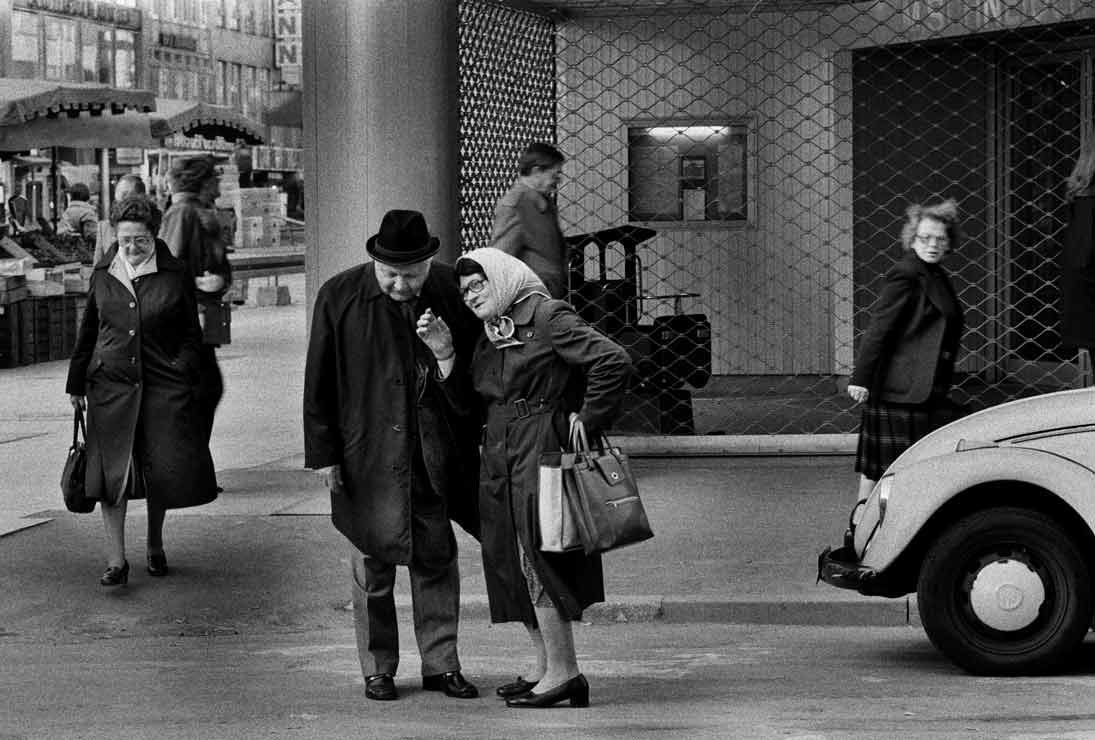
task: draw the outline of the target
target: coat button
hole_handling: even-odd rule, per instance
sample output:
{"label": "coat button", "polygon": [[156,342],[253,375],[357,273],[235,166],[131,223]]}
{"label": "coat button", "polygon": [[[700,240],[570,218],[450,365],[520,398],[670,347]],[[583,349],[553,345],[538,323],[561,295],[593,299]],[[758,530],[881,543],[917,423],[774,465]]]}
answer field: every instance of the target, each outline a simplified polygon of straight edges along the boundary
{"label": "coat button", "polygon": [[130,336],[135,336],[135,332],[136,333],[134,329],[132,329],[128,332]]}
{"label": "coat button", "polygon": [[136,308],[136,303],[131,301],[129,304],[129,307],[132,308]]}
{"label": "coat button", "polygon": [[399,424],[397,424],[392,427],[393,431],[400,432],[404,430],[403,426]]}
{"label": "coat button", "polygon": [[130,359],[130,363],[131,365],[135,365],[136,363],[136,359],[135,357],[131,357]]}

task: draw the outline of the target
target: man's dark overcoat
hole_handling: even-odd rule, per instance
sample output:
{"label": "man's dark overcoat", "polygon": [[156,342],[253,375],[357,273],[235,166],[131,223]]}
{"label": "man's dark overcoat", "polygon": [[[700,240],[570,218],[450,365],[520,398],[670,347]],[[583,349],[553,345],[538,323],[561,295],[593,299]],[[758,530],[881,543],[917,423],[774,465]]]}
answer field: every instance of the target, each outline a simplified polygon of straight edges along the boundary
{"label": "man's dark overcoat", "polygon": [[165,510],[209,503],[217,497],[213,466],[196,397],[199,375],[200,330],[192,280],[183,263],[171,255],[165,243],[156,240],[157,272],[133,280],[135,295],[109,271],[118,247],[112,246],[93,270],[85,313],[65,384],[68,393],[87,396],[87,491],[91,498],[116,503],[125,490],[131,456],[138,476],[128,492],[129,498],[149,497]]}
{"label": "man's dark overcoat", "polygon": [[[303,410],[306,468],[321,468],[336,464],[342,467],[344,491],[332,492],[332,522],[363,553],[390,564],[410,564],[413,549],[423,545],[411,541],[411,482],[413,448],[419,443],[433,489],[447,500],[449,517],[475,536],[478,531],[475,491],[480,423],[475,413],[457,418],[440,388],[435,362],[396,304],[380,290],[373,262],[337,274],[323,285],[317,295],[306,362]],[[417,313],[429,308],[447,322],[453,332],[458,361],[466,364],[476,335],[483,328],[461,301],[452,267],[434,262],[417,301]],[[429,363],[429,373],[416,373],[416,357]],[[425,375],[425,387],[417,388],[416,378]]]}
{"label": "man's dark overcoat", "polygon": [[[569,304],[535,295],[521,302],[511,313],[519,346],[496,349],[483,334],[478,342],[472,365],[472,385],[486,403],[487,419],[483,441],[480,478],[481,545],[492,621],[535,622],[517,548],[519,539],[552,601],[566,620],[579,619],[584,608],[605,598],[600,557],[579,552],[558,554],[541,552],[538,513],[539,462],[543,451],[558,452],[567,440],[569,412],[577,412],[588,430],[605,430],[617,414],[631,370],[630,358],[623,348],[581,320]],[[526,405],[530,415],[520,419]]]}

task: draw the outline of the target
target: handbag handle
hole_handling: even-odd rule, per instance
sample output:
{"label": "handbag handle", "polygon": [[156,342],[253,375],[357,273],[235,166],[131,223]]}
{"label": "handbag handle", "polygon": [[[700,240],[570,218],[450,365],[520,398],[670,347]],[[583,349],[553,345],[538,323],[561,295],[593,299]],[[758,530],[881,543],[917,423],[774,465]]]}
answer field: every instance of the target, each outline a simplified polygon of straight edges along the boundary
{"label": "handbag handle", "polygon": [[[584,424],[580,419],[571,424],[569,443],[570,451],[577,453],[590,453],[592,450]],[[597,451],[603,453],[612,449],[612,445],[606,434],[602,430],[595,440]]]}
{"label": "handbag handle", "polygon": [[79,440],[81,434],[86,441],[87,436],[83,411],[77,407],[74,412],[74,421],[72,446],[75,447]]}

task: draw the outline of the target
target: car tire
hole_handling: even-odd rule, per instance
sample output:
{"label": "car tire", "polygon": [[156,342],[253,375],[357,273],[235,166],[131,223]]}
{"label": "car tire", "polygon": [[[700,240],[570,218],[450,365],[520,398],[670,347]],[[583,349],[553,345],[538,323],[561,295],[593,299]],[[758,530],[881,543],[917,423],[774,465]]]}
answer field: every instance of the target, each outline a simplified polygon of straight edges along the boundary
{"label": "car tire", "polygon": [[932,643],[953,662],[972,673],[990,675],[1026,675],[1044,673],[1059,667],[1072,655],[1092,624],[1093,592],[1090,570],[1075,537],[1049,515],[1017,507],[999,507],[970,514],[945,530],[929,548],[919,574],[918,603],[921,622]]}

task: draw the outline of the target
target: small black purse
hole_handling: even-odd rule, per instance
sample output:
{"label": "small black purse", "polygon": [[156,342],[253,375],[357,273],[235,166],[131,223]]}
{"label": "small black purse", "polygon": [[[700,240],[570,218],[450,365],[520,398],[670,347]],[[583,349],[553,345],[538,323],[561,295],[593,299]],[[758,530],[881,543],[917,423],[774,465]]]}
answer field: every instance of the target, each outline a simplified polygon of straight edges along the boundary
{"label": "small black purse", "polygon": [[96,501],[87,497],[85,488],[86,456],[86,431],[83,412],[78,407],[75,411],[72,445],[71,443],[61,478],[61,486],[64,502],[67,509],[74,513],[90,513],[95,509]]}

